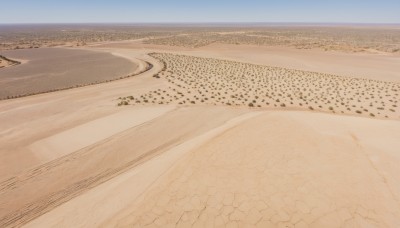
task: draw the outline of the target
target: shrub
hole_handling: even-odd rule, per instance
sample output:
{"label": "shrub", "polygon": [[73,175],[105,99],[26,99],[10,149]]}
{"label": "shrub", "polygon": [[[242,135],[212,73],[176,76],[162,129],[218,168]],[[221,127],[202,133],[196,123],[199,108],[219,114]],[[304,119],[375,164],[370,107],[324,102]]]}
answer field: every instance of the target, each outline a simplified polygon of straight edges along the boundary
{"label": "shrub", "polygon": [[125,101],[122,101],[118,103],[118,107],[119,106],[129,105],[129,102]]}

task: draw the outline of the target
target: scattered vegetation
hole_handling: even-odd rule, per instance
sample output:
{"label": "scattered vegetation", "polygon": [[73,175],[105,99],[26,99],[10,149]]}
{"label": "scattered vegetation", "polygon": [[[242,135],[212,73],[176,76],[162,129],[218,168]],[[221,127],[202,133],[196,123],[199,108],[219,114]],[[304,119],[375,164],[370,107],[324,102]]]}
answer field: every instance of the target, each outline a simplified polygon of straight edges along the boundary
{"label": "scattered vegetation", "polygon": [[12,66],[21,64],[21,62],[10,59],[4,56],[0,55],[0,68]]}
{"label": "scattered vegetation", "polygon": [[156,37],[145,42],[145,43],[162,45],[179,46],[194,48],[205,46],[214,43],[219,43],[239,45],[282,46],[289,46],[301,49],[307,49],[316,48],[328,51],[335,50],[351,52],[355,52],[376,51],[392,53],[400,53],[400,31],[395,28],[385,28],[377,29],[365,27],[354,28],[348,27],[314,27],[310,26],[306,27],[295,27],[285,26],[283,27],[271,27],[246,29],[246,28],[192,29],[167,37]]}
{"label": "scattered vegetation", "polygon": [[109,41],[119,41],[146,38],[145,43],[150,44],[177,46],[193,48],[201,47],[215,43],[220,43],[237,45],[280,46],[289,46],[301,49],[317,48],[325,51],[335,50],[351,52],[377,51],[391,53],[400,53],[400,30],[395,27],[383,27],[378,29],[369,27],[343,27],[286,26],[242,27],[181,27],[177,26],[171,27],[149,27],[133,25],[116,26],[108,25],[53,25],[39,25],[26,27],[16,25],[12,26],[4,26],[0,28],[0,50],[48,47],[64,45],[69,46],[84,46],[90,43]]}
{"label": "scattered vegetation", "polygon": [[134,99],[135,103],[152,103],[157,104],[161,101],[165,104],[191,105],[199,103],[212,105],[245,106],[253,108],[265,108],[270,107],[299,109],[344,114],[353,114],[384,118],[387,115],[393,118],[399,118],[398,110],[383,111],[383,107],[393,107],[398,104],[400,87],[399,83],[338,76],[328,74],[257,65],[239,62],[164,53],[160,54],[155,53],[151,56],[168,66],[160,73],[161,78],[169,82],[169,86],[166,90],[157,89]]}

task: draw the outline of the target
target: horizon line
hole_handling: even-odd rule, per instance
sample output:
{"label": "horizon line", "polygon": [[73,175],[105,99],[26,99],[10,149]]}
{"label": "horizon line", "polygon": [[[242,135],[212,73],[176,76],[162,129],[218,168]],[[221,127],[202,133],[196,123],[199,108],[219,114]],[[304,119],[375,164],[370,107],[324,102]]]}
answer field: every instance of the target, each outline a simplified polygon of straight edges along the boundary
{"label": "horizon line", "polygon": [[211,22],[4,22],[0,22],[0,25],[15,25],[19,24],[23,25],[23,24],[27,25],[54,24],[64,24],[62,25],[71,24],[126,24],[130,25],[143,24],[200,24],[300,24],[298,25],[306,24],[304,25],[311,24],[315,24],[348,25],[400,25],[400,22],[282,22],[243,22],[215,22],[209,21]]}

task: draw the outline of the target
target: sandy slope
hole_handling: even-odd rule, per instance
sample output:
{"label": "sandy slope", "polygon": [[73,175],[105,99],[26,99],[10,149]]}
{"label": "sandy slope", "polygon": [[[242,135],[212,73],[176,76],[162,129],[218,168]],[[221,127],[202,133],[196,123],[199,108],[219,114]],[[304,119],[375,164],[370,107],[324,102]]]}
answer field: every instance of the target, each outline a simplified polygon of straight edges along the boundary
{"label": "sandy slope", "polygon": [[214,44],[195,49],[157,45],[144,44],[140,41],[134,41],[129,43],[125,42],[121,43],[104,44],[97,47],[110,48],[121,48],[145,50],[151,52],[159,52],[164,51],[170,53],[186,54],[200,57],[224,59],[249,63],[288,68],[293,69],[325,73],[344,76],[348,76],[380,80],[400,82],[400,59],[399,55],[381,54],[355,53],[347,53],[331,51],[327,52],[320,50],[302,50],[284,47],[265,47],[246,45],[238,45]]}
{"label": "sandy slope", "polygon": [[[399,157],[394,148],[400,148],[400,143],[396,139],[400,137],[400,122],[376,120],[352,117],[334,116],[324,114],[297,112],[257,112],[247,114],[165,152],[160,156],[105,183],[85,193],[28,224],[28,227],[55,226],[60,227],[86,227],[95,224],[106,226],[158,226],[165,227],[169,226],[188,227],[195,224],[199,227],[209,227],[213,225],[227,225],[272,227],[280,225],[306,227],[338,227],[344,225],[351,227],[375,226],[380,227],[395,227],[399,225],[400,207],[400,186],[397,179]],[[389,142],[391,150],[387,150],[388,146],[374,139],[383,137]],[[150,190],[145,191],[150,184]],[[170,170],[163,174],[171,166]]]}
{"label": "sandy slope", "polygon": [[[183,158],[188,153],[227,130],[251,118],[260,114],[256,112],[244,114],[229,121],[228,122],[205,133],[184,142],[174,147],[145,163],[121,175],[74,199],[32,222],[26,227],[55,226],[63,226],[86,227],[92,224],[100,224],[117,215],[122,210],[126,208],[133,201],[144,193],[151,184],[161,176],[177,162]],[[110,208],[98,207],[99,203],[104,204],[113,204]],[[67,213],[70,218],[65,218]]]}
{"label": "sandy slope", "polygon": [[[197,227],[208,227],[221,225],[271,227],[279,226],[290,227],[342,227],[396,227],[400,225],[400,186],[398,180],[399,169],[397,165],[400,159],[395,148],[400,148],[400,142],[395,140],[400,137],[400,123],[396,121],[383,121],[297,112],[271,112],[251,119],[225,132],[189,154],[171,170],[157,181],[143,197],[119,216],[111,219],[107,225],[142,227],[153,224],[164,227],[170,226],[187,227],[193,225]],[[383,137],[390,141],[391,151],[386,150],[387,146],[374,139]]]}
{"label": "sandy slope", "polygon": [[[3,206],[0,211],[0,226],[22,224],[42,214],[47,212],[94,187],[111,179],[131,169],[141,163],[163,152],[169,148],[216,127],[228,120],[246,111],[247,110],[237,110],[229,111],[225,108],[196,108],[188,109],[182,108],[168,113],[153,120],[121,132],[82,149],[39,165],[34,168],[21,171],[19,174],[0,183],[0,200]],[[152,111],[151,107],[148,111]]]}
{"label": "sandy slope", "polygon": [[259,64],[283,67],[300,70],[312,71],[344,76],[348,76],[372,79],[388,81],[395,81],[400,82],[400,58],[398,55],[382,54],[352,53],[335,52],[335,51],[326,52],[319,50],[302,50],[284,47],[268,47],[246,46],[218,45],[210,45],[200,50],[199,53],[206,52],[213,51],[216,56],[223,56],[242,61]]}
{"label": "sandy slope", "polygon": [[[359,227],[370,225],[381,227],[398,227],[400,214],[399,155],[400,121],[380,120],[308,112],[258,111],[242,107],[153,105],[117,107],[118,97],[141,95],[153,90],[164,89],[169,85],[165,81],[151,77],[163,67],[146,54],[149,50],[142,46],[129,49],[108,49],[113,53],[130,59],[139,65],[139,69],[146,66],[142,60],[151,62],[154,66],[150,71],[135,77],[109,83],[0,102],[0,227],[27,225],[31,227],[44,227],[48,226],[67,227],[153,226],[178,225],[185,227],[196,224],[201,226],[224,225],[294,226],[337,227],[342,224]],[[340,57],[327,57],[321,54],[319,59],[327,62],[320,70],[334,69],[341,62]],[[224,56],[225,52],[200,50],[197,54],[211,57]],[[306,57],[302,65],[309,70],[318,63]],[[337,63],[330,64],[329,58],[336,58]],[[240,57],[226,55],[227,59]],[[186,54],[196,52],[181,50]],[[387,68],[392,72],[397,68]]]}
{"label": "sandy slope", "polygon": [[[154,61],[154,68],[142,75],[118,81],[70,90],[47,94],[43,94],[14,100],[6,100],[0,102],[0,120],[1,124],[0,133],[0,153],[2,157],[0,161],[0,179],[17,173],[23,169],[27,169],[39,164],[49,161],[40,159],[31,153],[27,147],[36,141],[53,135],[59,132],[90,121],[121,111],[121,110],[115,107],[116,99],[121,96],[126,96],[132,93],[142,93],[151,89],[162,88],[163,83],[150,77],[162,67]],[[121,51],[120,54],[125,56],[136,62],[139,66],[137,71],[141,71],[147,65],[141,60],[137,60],[138,57],[145,60],[150,57],[143,57],[139,54],[131,51]],[[18,160],[18,166],[14,163]]]}
{"label": "sandy slope", "polygon": [[162,115],[174,109],[171,107],[164,107],[152,107],[140,109],[131,109],[122,111],[112,115],[97,119],[62,132],[40,140],[29,146],[30,150],[35,152],[35,156],[45,159],[52,160],[69,154],[106,139],[118,133],[129,129],[149,121]]}

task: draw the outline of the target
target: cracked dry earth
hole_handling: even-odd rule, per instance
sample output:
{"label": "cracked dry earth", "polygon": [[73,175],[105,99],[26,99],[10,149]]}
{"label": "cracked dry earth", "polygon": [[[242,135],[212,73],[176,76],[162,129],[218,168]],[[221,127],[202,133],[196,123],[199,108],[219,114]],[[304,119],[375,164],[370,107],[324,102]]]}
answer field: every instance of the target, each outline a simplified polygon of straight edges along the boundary
{"label": "cracked dry earth", "polygon": [[[177,165],[158,180],[142,197],[136,204],[115,218],[117,226],[122,227],[400,227],[400,203],[392,191],[393,187],[370,158],[370,150],[360,145],[357,138],[328,135],[317,133],[313,129],[293,120],[296,114],[286,113],[268,113],[252,119],[229,130],[186,156]],[[317,115],[315,120],[323,122],[323,118]],[[350,119],[348,124],[359,121]],[[325,131],[330,129],[319,128]],[[259,129],[255,134],[254,129]]]}

